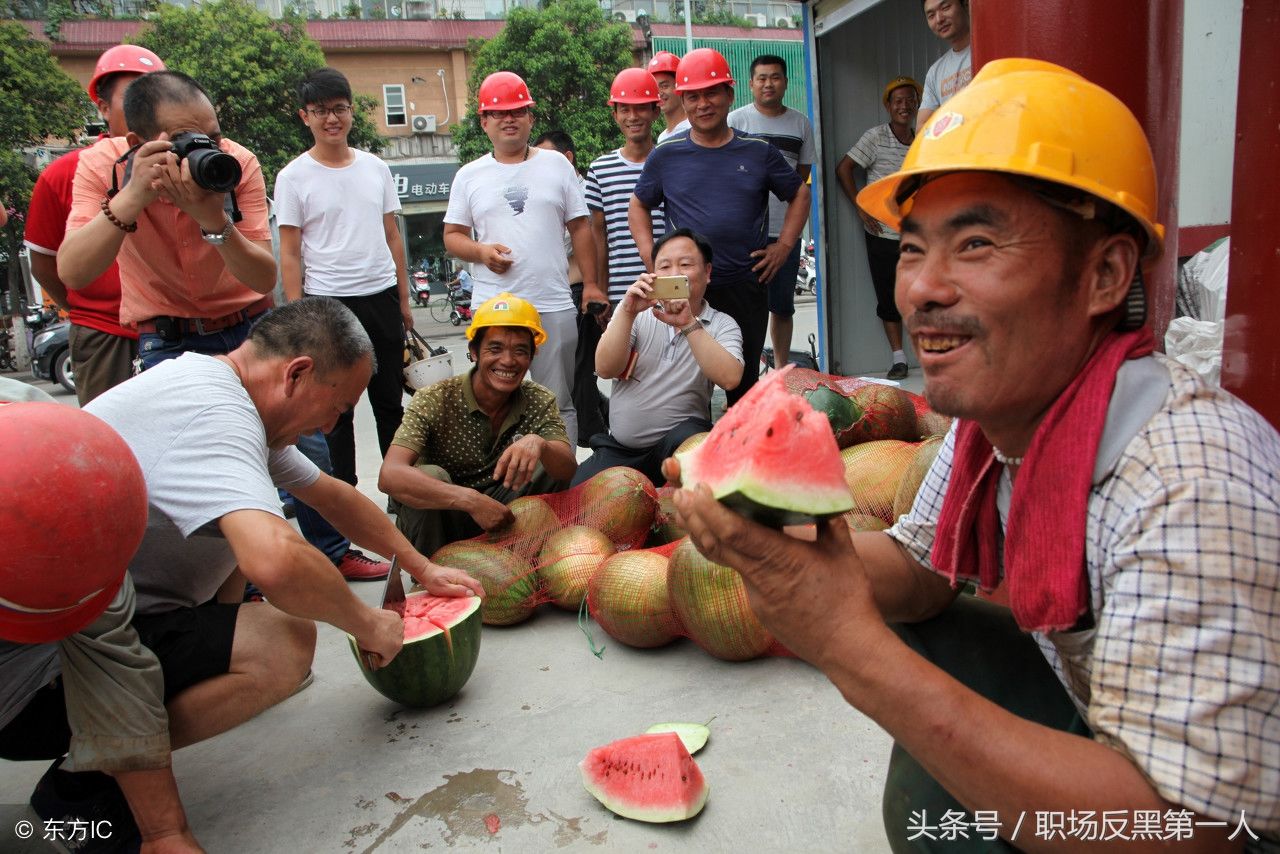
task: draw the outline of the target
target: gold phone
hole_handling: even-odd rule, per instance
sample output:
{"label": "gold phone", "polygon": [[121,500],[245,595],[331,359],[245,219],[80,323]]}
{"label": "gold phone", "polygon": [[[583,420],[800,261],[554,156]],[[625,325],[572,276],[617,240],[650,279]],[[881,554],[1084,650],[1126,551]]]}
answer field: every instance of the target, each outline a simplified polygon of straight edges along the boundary
{"label": "gold phone", "polygon": [[649,298],[657,300],[687,300],[689,296],[688,277],[684,275],[672,275],[668,276],[657,276],[652,283],[652,292]]}

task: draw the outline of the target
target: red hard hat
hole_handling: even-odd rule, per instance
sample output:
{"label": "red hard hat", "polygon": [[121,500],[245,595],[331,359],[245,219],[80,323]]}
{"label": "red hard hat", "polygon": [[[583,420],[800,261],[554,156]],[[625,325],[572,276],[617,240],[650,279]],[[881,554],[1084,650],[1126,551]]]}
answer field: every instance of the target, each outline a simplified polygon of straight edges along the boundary
{"label": "red hard hat", "polygon": [[87,86],[88,95],[92,101],[97,102],[97,84],[100,79],[111,74],[124,72],[145,74],[150,72],[166,70],[164,63],[155,53],[141,46],[126,44],[122,44],[109,49],[100,56],[96,64],[94,73]]}
{"label": "red hard hat", "polygon": [[147,489],[140,467],[126,442],[102,420],[86,412],[53,403],[17,402],[0,406],[0,446],[6,450],[0,472],[0,492],[10,497],[0,504],[0,530],[4,531],[5,547],[0,552],[0,638],[21,643],[41,643],[59,640],[84,628],[101,614],[119,591],[128,565],[145,533],[148,515]]}
{"label": "red hard hat", "polygon": [[676,74],[680,61],[678,57],[672,53],[667,51],[658,51],[652,58],[647,65],[647,69],[651,74],[664,73]]}
{"label": "red hard hat", "polygon": [[611,85],[608,105],[623,104],[655,104],[659,102],[657,82],[651,73],[642,68],[625,68],[616,75]]}
{"label": "red hard hat", "polygon": [[527,85],[519,75],[508,71],[499,71],[488,75],[481,84],[478,92],[479,112],[491,110],[511,110],[531,106],[535,103],[529,94]]}
{"label": "red hard hat", "polygon": [[708,88],[722,84],[735,85],[727,60],[717,51],[711,48],[699,48],[690,52],[680,61],[676,79],[676,92],[690,91]]}

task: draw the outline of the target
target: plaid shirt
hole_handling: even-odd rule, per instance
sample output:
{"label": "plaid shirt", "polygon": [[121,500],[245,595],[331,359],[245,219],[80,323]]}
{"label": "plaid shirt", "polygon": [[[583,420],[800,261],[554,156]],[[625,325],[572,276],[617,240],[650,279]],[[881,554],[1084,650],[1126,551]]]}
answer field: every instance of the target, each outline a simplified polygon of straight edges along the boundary
{"label": "plaid shirt", "polygon": [[[1243,809],[1249,828],[1264,838],[1246,850],[1280,850],[1280,435],[1259,415],[1225,391],[1205,385],[1187,368],[1162,358],[1145,364],[1167,367],[1170,391],[1148,421],[1124,434],[1113,458],[1107,457],[1108,434],[1132,401],[1116,387],[1087,505],[1086,557],[1095,627],[1085,631],[1035,634],[1036,640],[1099,741],[1129,755],[1164,799],[1236,827]],[[910,509],[889,532],[926,568],[950,471],[955,433],[952,429]],[[1000,488],[1002,523],[1011,487],[1006,471]]]}

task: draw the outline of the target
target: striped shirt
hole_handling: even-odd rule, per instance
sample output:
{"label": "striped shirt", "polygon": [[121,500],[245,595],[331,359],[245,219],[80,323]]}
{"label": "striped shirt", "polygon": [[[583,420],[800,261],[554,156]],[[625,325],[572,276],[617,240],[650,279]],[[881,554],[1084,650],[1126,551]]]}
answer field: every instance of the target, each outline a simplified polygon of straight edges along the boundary
{"label": "striped shirt", "polygon": [[[1249,827],[1261,840],[1245,839],[1247,851],[1273,851],[1280,847],[1280,436],[1262,417],[1222,389],[1205,385],[1190,369],[1158,356],[1126,363],[1118,373],[1087,504],[1086,560],[1093,628],[1033,635],[1096,738],[1130,757],[1164,799],[1236,827],[1243,810]],[[951,467],[955,433],[952,428],[912,507],[888,533],[926,568]],[[1141,397],[1156,394],[1142,426],[1117,430]],[[1006,471],[999,491],[1006,497],[1010,490]],[[997,496],[1003,522],[1008,506]]]}
{"label": "striped shirt", "polygon": [[[584,191],[589,210],[603,212],[608,250],[608,296],[611,302],[621,300],[629,287],[646,270],[628,226],[628,209],[634,188],[644,166],[643,162],[632,162],[623,157],[620,149],[597,157],[589,166]],[[656,242],[666,231],[662,205],[651,212],[653,220],[653,235]]]}
{"label": "striped shirt", "polygon": [[[899,171],[909,148],[909,144],[900,143],[887,123],[870,128],[846,154],[854,163],[866,170],[868,185]],[[899,233],[882,223],[883,231],[878,236],[895,240],[899,239]]]}

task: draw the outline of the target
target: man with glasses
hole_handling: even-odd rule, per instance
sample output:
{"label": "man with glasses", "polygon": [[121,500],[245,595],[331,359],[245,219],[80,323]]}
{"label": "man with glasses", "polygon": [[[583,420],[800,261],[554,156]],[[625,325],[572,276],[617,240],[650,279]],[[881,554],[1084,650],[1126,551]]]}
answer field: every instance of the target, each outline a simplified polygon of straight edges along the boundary
{"label": "man with glasses", "polygon": [[[598,281],[596,250],[583,191],[574,167],[562,154],[533,147],[528,142],[535,119],[530,109],[534,104],[524,80],[510,71],[498,71],[486,77],[477,91],[481,126],[492,143],[492,152],[461,167],[455,176],[444,221],[444,246],[451,255],[473,264],[474,300],[477,304],[506,291],[525,299],[538,311],[547,337],[530,369],[530,377],[555,393],[560,415],[573,438],[578,435],[576,411],[572,400],[578,312],[607,299]],[[567,256],[560,249],[566,228],[583,277],[582,302],[576,306],[569,285]]]}

